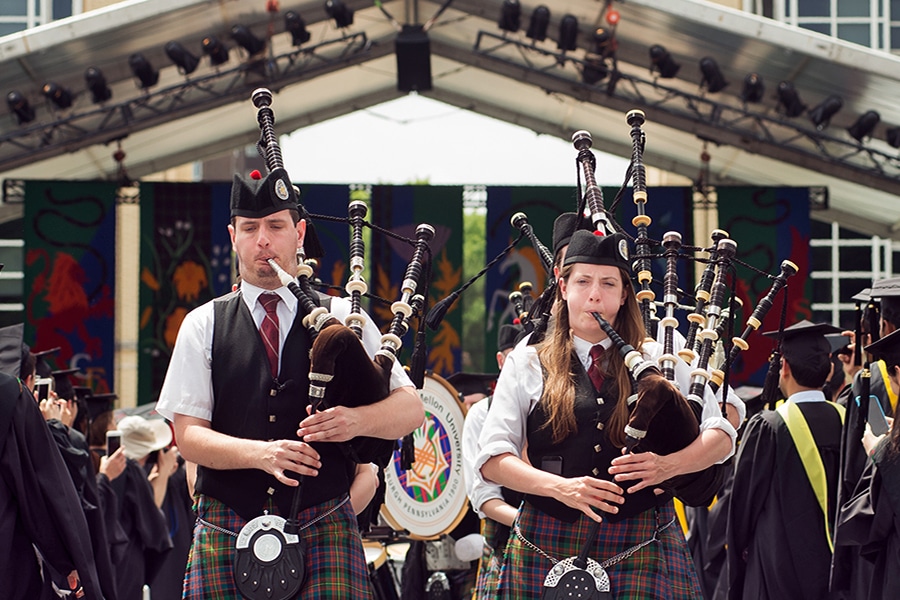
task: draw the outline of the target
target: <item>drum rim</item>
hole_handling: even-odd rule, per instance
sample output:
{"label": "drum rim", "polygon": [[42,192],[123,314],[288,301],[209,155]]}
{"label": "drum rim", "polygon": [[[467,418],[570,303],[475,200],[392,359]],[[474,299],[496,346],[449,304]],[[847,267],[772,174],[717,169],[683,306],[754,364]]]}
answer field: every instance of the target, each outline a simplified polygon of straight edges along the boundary
{"label": "drum rim", "polygon": [[[430,541],[437,540],[453,531],[461,522],[469,509],[469,500],[466,494],[460,510],[454,519],[452,523],[434,535],[425,535],[412,532],[398,522],[388,509],[386,502],[381,505],[379,513],[395,531],[404,532],[409,539],[420,541]],[[431,379],[445,388],[460,409],[464,420],[467,413],[467,406],[460,400],[459,391],[443,377],[427,369],[425,375],[427,379]],[[387,486],[387,480],[384,485]]]}

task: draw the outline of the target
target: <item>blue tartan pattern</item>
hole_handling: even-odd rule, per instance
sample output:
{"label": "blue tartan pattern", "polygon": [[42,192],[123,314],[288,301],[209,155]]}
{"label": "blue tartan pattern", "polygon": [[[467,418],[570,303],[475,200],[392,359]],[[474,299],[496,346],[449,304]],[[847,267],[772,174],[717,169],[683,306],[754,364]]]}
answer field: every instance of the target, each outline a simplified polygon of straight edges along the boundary
{"label": "blue tartan pattern", "polygon": [[[676,524],[668,527],[658,535],[659,540],[642,548],[628,558],[606,568],[610,579],[612,594],[618,600],[703,600],[700,585],[681,530]],[[578,555],[592,522],[585,516],[570,524],[557,520],[526,503],[522,505],[517,516],[517,523],[523,535],[547,554],[559,560]],[[544,579],[554,563],[527,546],[514,533],[510,537],[500,576],[498,597],[511,600],[521,600],[540,597]],[[674,504],[670,501],[656,511],[650,510],[617,523],[603,523],[589,556],[600,563],[652,537],[658,522],[663,526],[675,517]]]}
{"label": "blue tartan pattern", "polygon": [[[332,513],[299,533],[305,548],[306,580],[297,600],[322,600],[338,598],[368,599],[373,597],[361,538],[351,504],[346,502]],[[242,600],[233,580],[233,566],[236,538],[199,522],[195,524],[193,542],[186,571],[183,598],[193,600]],[[232,532],[238,532],[247,522],[220,502],[210,497],[200,495],[196,500],[195,511],[201,519]],[[301,511],[299,518],[301,525],[310,521],[336,507],[344,498],[338,498]],[[278,514],[271,502],[266,506],[270,514]]]}

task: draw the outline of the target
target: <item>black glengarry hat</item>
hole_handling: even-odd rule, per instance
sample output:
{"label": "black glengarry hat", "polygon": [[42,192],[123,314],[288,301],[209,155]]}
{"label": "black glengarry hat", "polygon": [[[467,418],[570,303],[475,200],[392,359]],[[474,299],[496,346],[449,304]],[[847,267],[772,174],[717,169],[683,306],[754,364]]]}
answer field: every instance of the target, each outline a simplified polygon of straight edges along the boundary
{"label": "black glengarry hat", "polygon": [[594,228],[589,220],[574,212],[567,212],[559,215],[554,222],[552,237],[552,248],[554,257],[556,257],[562,247],[570,243],[571,238],[575,231],[580,230],[585,230],[590,231]]}
{"label": "black glengarry hat", "polygon": [[523,326],[519,324],[511,324],[507,323],[500,326],[498,332],[497,351],[501,352],[514,347],[524,334],[525,330]]}
{"label": "black glengarry hat", "polygon": [[280,168],[272,171],[267,175],[258,179],[254,177],[245,178],[239,174],[234,175],[231,193],[231,217],[261,218],[283,210],[292,210],[297,212],[300,218],[305,220],[307,225],[304,241],[304,250],[307,258],[321,258],[324,253],[308,213],[299,200],[299,192],[291,182],[285,168]]}
{"label": "black glengarry hat", "polygon": [[630,271],[628,240],[624,234],[618,233],[607,235],[598,235],[593,232],[584,230],[578,230],[571,236],[563,266],[579,263],[616,266]]}

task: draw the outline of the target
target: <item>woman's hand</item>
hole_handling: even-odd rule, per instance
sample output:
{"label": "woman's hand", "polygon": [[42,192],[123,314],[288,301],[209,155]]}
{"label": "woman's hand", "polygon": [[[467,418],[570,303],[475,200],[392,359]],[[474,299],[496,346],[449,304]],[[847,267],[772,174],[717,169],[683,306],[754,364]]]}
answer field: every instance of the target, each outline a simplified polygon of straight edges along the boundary
{"label": "woman's hand", "polygon": [[624,454],[612,460],[609,472],[616,482],[625,482],[637,480],[636,484],[626,489],[627,493],[634,493],[648,487],[655,486],[679,474],[678,461],[670,455],[658,455],[652,452],[644,452],[635,454]]}
{"label": "woman's hand", "polygon": [[613,482],[586,476],[571,478],[561,478],[552,496],[557,500],[568,506],[579,510],[595,521],[603,521],[595,509],[605,512],[614,514],[618,512],[618,505],[624,503],[623,490]]}

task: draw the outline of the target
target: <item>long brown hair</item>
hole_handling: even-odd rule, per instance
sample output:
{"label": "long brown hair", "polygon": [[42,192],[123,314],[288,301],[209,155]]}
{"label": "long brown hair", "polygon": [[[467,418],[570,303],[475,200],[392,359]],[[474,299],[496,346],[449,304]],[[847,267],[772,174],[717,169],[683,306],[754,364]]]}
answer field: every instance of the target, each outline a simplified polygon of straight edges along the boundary
{"label": "long brown hair", "polygon": [[[554,309],[555,321],[549,334],[538,348],[538,355],[546,374],[541,400],[547,408],[553,441],[559,443],[568,436],[578,431],[574,411],[576,373],[572,365],[573,346],[567,304],[558,285]],[[624,446],[624,427],[628,419],[627,399],[632,389],[630,374],[616,348],[611,348],[609,355],[607,377],[614,377],[618,391],[618,399],[615,410],[607,429],[611,442],[618,447]],[[622,279],[625,301],[618,311],[613,327],[625,341],[639,350],[645,337],[643,322],[628,273],[620,268],[619,272]],[[561,279],[567,280],[573,267],[569,264],[561,271]]]}

